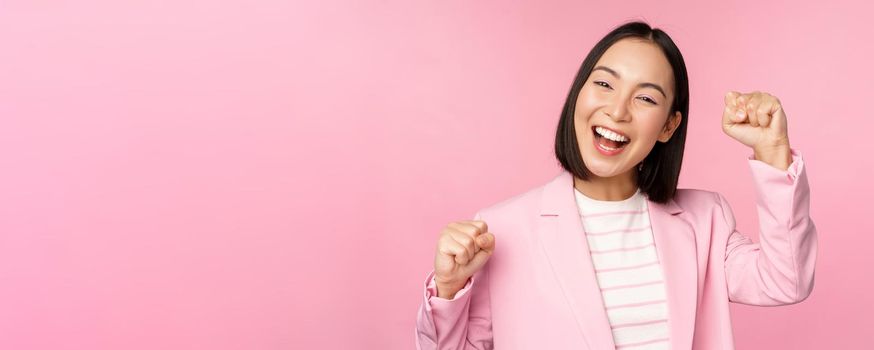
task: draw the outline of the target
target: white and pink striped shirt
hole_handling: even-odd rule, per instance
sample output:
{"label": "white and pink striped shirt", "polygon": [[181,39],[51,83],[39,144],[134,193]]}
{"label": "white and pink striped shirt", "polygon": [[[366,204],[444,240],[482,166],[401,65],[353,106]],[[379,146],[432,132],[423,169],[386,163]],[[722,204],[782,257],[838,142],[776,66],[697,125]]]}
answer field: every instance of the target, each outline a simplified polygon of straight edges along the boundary
{"label": "white and pink striped shirt", "polygon": [[668,314],[664,281],[651,229],[645,195],[638,189],[634,195],[622,201],[604,201],[592,199],[575,189],[576,202],[578,206],[597,278],[617,349],[626,350],[644,350],[669,349],[669,332],[667,318]]}

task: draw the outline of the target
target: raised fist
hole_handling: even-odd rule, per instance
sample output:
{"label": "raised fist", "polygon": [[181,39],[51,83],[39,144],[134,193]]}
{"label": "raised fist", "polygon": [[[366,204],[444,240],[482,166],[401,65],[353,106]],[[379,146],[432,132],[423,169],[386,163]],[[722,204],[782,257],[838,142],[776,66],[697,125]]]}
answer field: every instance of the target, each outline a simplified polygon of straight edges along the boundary
{"label": "raised fist", "polygon": [[470,220],[463,220],[449,223],[443,230],[438,240],[435,259],[435,281],[437,285],[438,297],[452,299],[456,293],[464,287],[470,277],[482,268],[494,251],[495,243],[495,236],[488,232],[488,226],[484,221]]}

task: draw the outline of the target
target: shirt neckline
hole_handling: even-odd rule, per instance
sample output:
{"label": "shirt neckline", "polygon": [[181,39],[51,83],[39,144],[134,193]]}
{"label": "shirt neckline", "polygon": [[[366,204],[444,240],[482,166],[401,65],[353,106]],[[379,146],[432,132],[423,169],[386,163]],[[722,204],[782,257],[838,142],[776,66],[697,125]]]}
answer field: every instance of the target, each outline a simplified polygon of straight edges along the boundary
{"label": "shirt neckline", "polygon": [[579,189],[574,188],[575,196],[578,203],[581,202],[586,203],[592,205],[604,207],[623,207],[636,206],[640,201],[644,197],[639,187],[632,196],[623,200],[615,201],[611,201],[597,200],[587,196],[578,190]]}

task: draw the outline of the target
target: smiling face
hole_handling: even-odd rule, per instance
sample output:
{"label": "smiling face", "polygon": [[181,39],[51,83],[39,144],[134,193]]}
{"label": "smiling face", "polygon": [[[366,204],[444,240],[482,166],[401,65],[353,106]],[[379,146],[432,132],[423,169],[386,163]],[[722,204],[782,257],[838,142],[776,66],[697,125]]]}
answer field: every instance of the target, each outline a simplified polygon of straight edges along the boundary
{"label": "smiling face", "polygon": [[638,38],[625,38],[614,43],[601,57],[580,91],[575,106],[574,122],[578,145],[585,165],[594,176],[605,178],[617,176],[633,177],[637,165],[649,154],[656,142],[667,142],[681,121],[681,113],[676,112],[669,118],[670,109],[674,98],[674,80],[671,66],[661,49],[654,43]]}

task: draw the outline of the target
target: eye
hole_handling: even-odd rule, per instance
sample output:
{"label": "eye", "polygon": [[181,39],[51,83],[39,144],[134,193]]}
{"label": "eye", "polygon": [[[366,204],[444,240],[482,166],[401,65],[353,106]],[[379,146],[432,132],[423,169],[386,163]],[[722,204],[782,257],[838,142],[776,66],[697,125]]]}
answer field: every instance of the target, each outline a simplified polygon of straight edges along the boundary
{"label": "eye", "polygon": [[646,96],[642,96],[639,98],[651,104],[656,105],[658,104],[652,99]]}
{"label": "eye", "polygon": [[609,84],[605,82],[601,81],[594,81],[594,84],[604,87],[609,88],[611,88]]}

